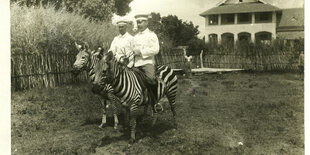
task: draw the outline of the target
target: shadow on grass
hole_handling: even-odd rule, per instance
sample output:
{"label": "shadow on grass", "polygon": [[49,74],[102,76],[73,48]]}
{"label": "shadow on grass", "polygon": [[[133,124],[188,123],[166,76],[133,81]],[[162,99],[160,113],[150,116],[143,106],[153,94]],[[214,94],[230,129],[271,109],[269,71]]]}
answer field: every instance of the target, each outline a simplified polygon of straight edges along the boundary
{"label": "shadow on grass", "polygon": [[[169,130],[175,129],[172,123],[172,122],[165,120],[166,121],[157,119],[159,120],[157,122],[152,128],[151,123],[151,118],[147,117],[147,118],[138,117],[137,119],[136,134],[136,142],[137,142],[142,139],[149,137],[153,139],[156,139],[157,137],[158,136]],[[99,143],[98,147],[102,147],[108,145],[122,141],[129,142],[130,138],[130,129],[128,128],[122,128],[117,131],[119,131],[123,134],[119,136],[110,136],[110,135],[103,137]],[[112,122],[113,124],[113,120],[109,122]]]}
{"label": "shadow on grass", "polygon": [[[83,124],[81,124],[81,126],[92,125],[100,125],[102,120],[103,119],[96,117],[98,118],[86,118]],[[106,122],[107,120],[106,126],[110,126],[113,127],[114,125],[114,118],[112,117],[107,117],[107,118]]]}

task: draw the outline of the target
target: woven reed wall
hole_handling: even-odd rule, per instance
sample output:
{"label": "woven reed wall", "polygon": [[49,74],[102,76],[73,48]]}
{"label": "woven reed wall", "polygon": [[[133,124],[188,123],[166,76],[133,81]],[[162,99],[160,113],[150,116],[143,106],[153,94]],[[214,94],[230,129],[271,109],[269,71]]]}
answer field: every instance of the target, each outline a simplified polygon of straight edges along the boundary
{"label": "woven reed wall", "polygon": [[168,66],[173,69],[184,69],[186,68],[185,63],[186,61],[184,57],[183,49],[175,48],[171,48],[173,49],[164,48],[166,49],[161,49],[161,50],[158,55],[155,56],[156,63],[159,65],[164,65]]}
{"label": "woven reed wall", "polygon": [[31,88],[53,87],[65,84],[76,83],[74,82],[85,81],[87,78],[87,74],[84,72],[77,77],[73,76],[71,73],[74,61],[75,61],[75,54],[57,53],[38,53],[34,54],[11,54],[11,90],[23,90]]}
{"label": "woven reed wall", "polygon": [[[204,53],[203,60],[204,67],[213,68],[224,68],[241,69],[257,71],[297,71],[298,69],[299,50],[295,48],[291,48],[279,49],[275,47],[266,47],[262,48],[258,47],[251,47],[246,49],[235,48],[227,49],[222,49],[221,51],[212,49]],[[200,59],[198,54],[192,58],[193,67],[200,67]]]}
{"label": "woven reed wall", "polygon": [[[75,60],[75,54],[69,53],[60,53],[38,53],[28,54],[20,53],[11,55],[11,89],[15,91],[20,90],[26,90],[32,88],[41,88],[52,87],[80,82],[84,82],[88,80],[87,74],[85,71],[80,74],[76,77],[72,75],[73,64]],[[183,51],[179,49],[171,49],[162,51],[155,57],[157,64],[166,65],[172,68],[176,68],[181,69],[185,67],[184,65],[185,59],[184,61]]]}

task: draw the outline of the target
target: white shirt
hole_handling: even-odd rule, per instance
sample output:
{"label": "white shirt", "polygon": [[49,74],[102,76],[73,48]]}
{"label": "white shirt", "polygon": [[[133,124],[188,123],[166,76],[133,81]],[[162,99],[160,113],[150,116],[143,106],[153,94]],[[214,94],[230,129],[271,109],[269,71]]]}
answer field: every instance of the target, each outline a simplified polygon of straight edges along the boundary
{"label": "white shirt", "polygon": [[126,66],[131,67],[132,67],[134,62],[133,61],[133,36],[127,32],[123,35],[119,35],[114,38],[111,44],[109,51],[112,51],[115,56],[117,60],[119,60],[121,56],[129,57],[129,64]]}
{"label": "white shirt", "polygon": [[185,56],[186,59],[189,63],[191,61],[192,57],[193,56]]}
{"label": "white shirt", "polygon": [[142,65],[149,64],[155,64],[155,60],[154,56],[159,53],[159,43],[157,35],[153,32],[151,31],[147,28],[142,32],[138,32],[134,37],[134,47],[135,49],[139,49],[141,52],[141,56],[136,56],[135,59],[135,67],[144,66]]}

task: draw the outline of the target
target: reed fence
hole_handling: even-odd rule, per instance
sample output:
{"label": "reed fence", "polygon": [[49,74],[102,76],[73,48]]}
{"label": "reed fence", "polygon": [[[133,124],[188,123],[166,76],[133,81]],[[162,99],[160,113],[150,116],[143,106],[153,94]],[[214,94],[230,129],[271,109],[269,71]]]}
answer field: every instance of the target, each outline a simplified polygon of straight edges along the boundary
{"label": "reed fence", "polygon": [[[68,52],[67,53],[61,52],[57,53],[45,52],[41,53],[15,53],[11,55],[11,90],[24,90],[32,88],[52,87],[80,82],[84,82],[88,80],[87,74],[85,71],[79,74],[79,76],[75,76],[71,73],[76,54]],[[244,52],[236,51],[205,51],[203,58],[203,66],[211,68],[233,68],[257,71],[266,71],[281,70],[283,71],[298,70],[299,51],[295,50],[287,50],[283,51],[279,50],[270,52],[263,49]],[[156,63],[159,65],[166,65],[174,69],[179,69],[186,70],[187,64],[184,56],[183,49],[177,48],[161,48],[161,50],[155,58]],[[199,55],[193,56],[192,63],[192,68],[201,67],[201,60]]]}
{"label": "reed fence", "polygon": [[155,60],[158,65],[165,65],[171,67],[169,68],[178,69],[185,69],[185,61],[186,63],[184,56],[183,49],[177,48],[162,48],[159,53],[159,54],[155,56]]}
{"label": "reed fence", "polygon": [[[203,66],[209,68],[222,68],[241,69],[257,71],[297,71],[299,64],[299,58],[300,50],[292,48],[290,49],[288,48],[284,50],[274,49],[271,46],[270,48],[260,49],[250,49],[244,52],[240,51],[235,51],[239,49],[224,50],[219,52],[214,50],[206,51],[203,56]],[[200,59],[199,55],[195,55],[192,60],[193,65],[191,66],[200,68],[201,67],[200,63],[201,59]]]}
{"label": "reed fence", "polygon": [[53,87],[65,84],[68,84],[86,80],[87,78],[87,73],[82,73],[78,76],[73,76],[71,72],[73,64],[75,60],[75,54],[59,53],[37,53],[29,54],[11,54],[11,90],[24,90],[37,87]]}
{"label": "reed fence", "polygon": [[[87,73],[85,71],[79,74],[77,77],[72,74],[73,64],[74,63],[76,54],[59,52],[60,53],[20,53],[11,55],[11,89],[14,91],[31,89],[32,88],[41,88],[52,87],[80,82],[86,82],[88,79]],[[184,67],[184,59],[183,55],[182,50],[176,49],[169,49],[169,51],[162,51],[155,58],[157,63],[162,65],[166,65],[172,68],[180,68]]]}

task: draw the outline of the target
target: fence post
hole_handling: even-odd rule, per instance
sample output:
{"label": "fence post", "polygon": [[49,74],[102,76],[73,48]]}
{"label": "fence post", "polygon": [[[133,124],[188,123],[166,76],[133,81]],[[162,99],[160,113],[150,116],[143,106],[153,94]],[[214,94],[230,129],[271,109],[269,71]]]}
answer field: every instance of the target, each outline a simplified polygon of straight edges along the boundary
{"label": "fence post", "polygon": [[203,52],[205,51],[201,50],[200,57],[201,68],[204,68],[203,63]]}

